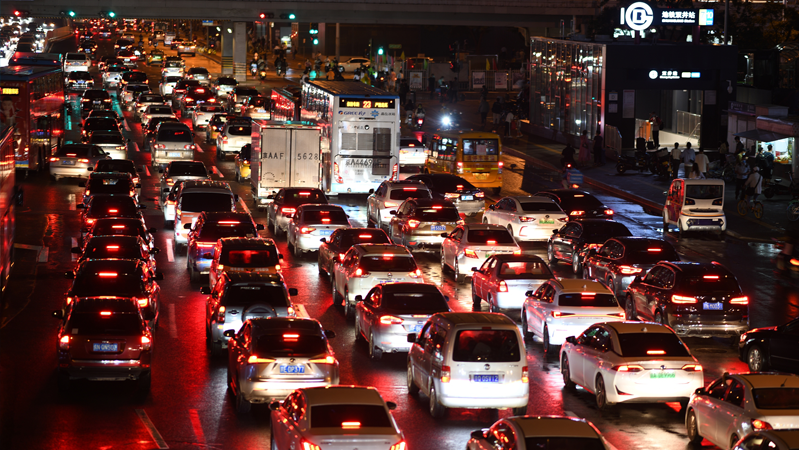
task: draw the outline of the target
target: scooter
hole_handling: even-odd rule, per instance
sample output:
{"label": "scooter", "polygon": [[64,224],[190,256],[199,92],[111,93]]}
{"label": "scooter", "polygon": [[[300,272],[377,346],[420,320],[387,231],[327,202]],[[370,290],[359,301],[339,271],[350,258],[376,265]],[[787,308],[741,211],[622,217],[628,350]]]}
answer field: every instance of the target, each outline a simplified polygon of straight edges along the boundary
{"label": "scooter", "polygon": [[767,186],[763,191],[764,196],[769,199],[776,195],[790,195],[799,196],[799,183],[795,183],[791,173],[788,171],[788,184],[783,183],[781,178],[774,178],[771,183],[767,184]]}
{"label": "scooter", "polygon": [[635,152],[635,156],[620,155],[616,165],[616,169],[619,174],[624,174],[627,170],[636,169],[640,172],[643,172],[644,170],[651,169],[650,158],[648,154],[643,152]]}
{"label": "scooter", "polygon": [[416,129],[421,130],[424,124],[425,118],[423,113],[419,114],[417,114],[416,121]]}
{"label": "scooter", "polygon": [[255,64],[251,64],[250,69],[252,76],[255,77],[257,73],[257,65]]}
{"label": "scooter", "polygon": [[448,112],[444,112],[440,120],[440,127],[444,130],[457,129],[459,126],[459,121],[455,113],[451,111],[446,111]]}

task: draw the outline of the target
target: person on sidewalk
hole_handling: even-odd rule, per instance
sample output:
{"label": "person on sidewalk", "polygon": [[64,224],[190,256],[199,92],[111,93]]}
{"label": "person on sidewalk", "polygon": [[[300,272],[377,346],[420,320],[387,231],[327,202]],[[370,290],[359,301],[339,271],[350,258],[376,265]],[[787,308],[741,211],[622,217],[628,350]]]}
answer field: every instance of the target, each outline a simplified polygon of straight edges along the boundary
{"label": "person on sidewalk", "polygon": [[675,143],[674,147],[671,151],[671,165],[672,179],[678,178],[679,172],[680,163],[682,151],[679,147],[679,143]]}
{"label": "person on sidewalk", "polygon": [[494,127],[498,127],[500,123],[500,118],[503,110],[502,106],[500,102],[500,97],[497,98],[492,106],[491,110],[492,114],[492,120]]}
{"label": "person on sidewalk", "polygon": [[704,148],[700,146],[699,151],[695,158],[694,165],[697,167],[698,171],[702,176],[702,178],[707,178],[707,173],[709,162],[708,156],[704,153]]}
{"label": "person on sidewalk", "polygon": [[505,136],[508,137],[513,137],[511,136],[511,132],[513,125],[513,121],[515,120],[515,116],[512,110],[508,109],[507,114],[505,116]]}
{"label": "person on sidewalk", "polygon": [[736,178],[736,185],[735,196],[736,200],[743,199],[744,190],[744,186],[748,177],[750,169],[745,160],[739,160],[736,164],[735,168]]}
{"label": "person on sidewalk", "polygon": [[490,112],[490,107],[486,99],[483,97],[480,102],[478,109],[481,119],[481,126],[485,126],[487,122],[487,117],[489,110]]}
{"label": "person on sidewalk", "polygon": [[683,152],[684,176],[688,177],[691,172],[694,162],[696,158],[696,153],[692,148],[692,144],[687,141],[685,149]]}
{"label": "person on sidewalk", "polygon": [[690,173],[688,177],[690,179],[705,179],[705,176],[701,173],[699,171],[698,165],[694,164]]}
{"label": "person on sidewalk", "polygon": [[587,136],[587,130],[583,130],[580,137],[580,143],[578,159],[579,165],[583,167],[590,165],[590,159],[589,140]]}
{"label": "person on sidewalk", "polygon": [[659,131],[662,124],[662,120],[656,115],[654,111],[650,115],[651,132],[652,138],[655,148],[658,148],[659,144]]}
{"label": "person on sidewalk", "polygon": [[759,172],[759,167],[753,167],[752,171],[749,175],[744,184],[745,190],[745,197],[750,203],[756,201],[758,197],[761,193],[763,177]]}
{"label": "person on sidewalk", "polygon": [[600,131],[598,129],[594,138],[593,146],[594,160],[594,164],[597,166],[601,166],[605,164],[604,145],[604,141]]}

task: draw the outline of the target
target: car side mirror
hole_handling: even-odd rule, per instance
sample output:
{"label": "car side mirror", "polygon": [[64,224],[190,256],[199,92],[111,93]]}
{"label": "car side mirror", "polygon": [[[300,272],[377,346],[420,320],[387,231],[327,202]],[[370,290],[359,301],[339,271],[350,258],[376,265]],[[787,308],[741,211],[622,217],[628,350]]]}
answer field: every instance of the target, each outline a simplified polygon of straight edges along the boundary
{"label": "car side mirror", "polygon": [[55,318],[59,319],[63,319],[63,314],[62,310],[56,310],[52,312],[52,316]]}
{"label": "car side mirror", "polygon": [[234,338],[235,336],[235,330],[229,329],[230,330],[225,330],[223,333],[224,336],[230,338]]}
{"label": "car side mirror", "polygon": [[447,238],[449,235],[445,232],[446,233],[442,233],[439,235],[443,238]]}
{"label": "car side mirror", "polygon": [[297,296],[298,294],[298,290],[295,288],[289,288],[289,295],[292,296]]}
{"label": "car side mirror", "polygon": [[151,234],[156,233],[156,228],[149,228],[148,227],[147,232]]}
{"label": "car side mirror", "polygon": [[591,248],[587,250],[586,255],[587,256],[592,256],[597,254],[597,252],[595,248]]}
{"label": "car side mirror", "polygon": [[489,205],[489,209],[493,211],[494,209],[495,211],[495,204],[491,204],[493,205]]}
{"label": "car side mirror", "polygon": [[470,437],[473,439],[478,439],[480,440],[485,439],[485,436],[482,430],[476,430],[471,432]]}
{"label": "car side mirror", "polygon": [[[93,171],[93,167],[89,167],[88,166],[87,171]],[[84,186],[83,186],[81,187],[86,187]],[[107,157],[106,159],[108,159]],[[85,183],[84,184],[85,186]]]}
{"label": "car side mirror", "polygon": [[373,189],[369,189],[368,194],[370,194],[370,195],[374,193],[376,191]]}
{"label": "car side mirror", "polygon": [[447,295],[444,295],[444,298],[445,302],[450,302],[451,298]]}
{"label": "car side mirror", "polygon": [[525,292],[525,296],[528,297],[532,297],[534,295],[534,291],[530,290],[529,290]]}
{"label": "car side mirror", "polygon": [[132,142],[130,138],[128,138],[127,141],[127,143],[131,143]]}
{"label": "car side mirror", "polygon": [[85,209],[85,205],[83,203],[80,203],[76,204],[76,209]]}
{"label": "car side mirror", "polygon": [[191,230],[191,223],[188,223],[184,224],[183,228],[187,230]]}
{"label": "car side mirror", "polygon": [[239,198],[240,197],[236,194],[234,194],[234,201],[238,202]]}
{"label": "car side mirror", "polygon": [[389,211],[389,214],[392,215],[398,215],[396,210],[393,210]]}
{"label": "car side mirror", "polygon": [[475,267],[473,267],[472,266],[471,271],[476,272],[481,272],[479,268]]}
{"label": "car side mirror", "polygon": [[570,336],[565,339],[566,343],[567,342],[574,345],[578,345],[576,344],[578,343],[576,337],[572,336]]}
{"label": "car side mirror", "polygon": [[324,330],[325,336],[329,339],[335,338],[336,337],[336,333],[332,330]]}
{"label": "car side mirror", "polygon": [[363,298],[362,295],[356,295],[355,297],[355,301],[356,303],[361,302],[363,302]]}
{"label": "car side mirror", "polygon": [[397,406],[397,404],[393,402],[389,401],[387,401],[386,404],[389,410],[396,410]]}
{"label": "car side mirror", "polygon": [[68,272],[64,272],[64,277],[68,279],[73,279],[74,277],[74,273],[70,271],[66,271]]}
{"label": "car side mirror", "polygon": [[86,183],[84,182],[80,182],[78,185],[79,187],[84,188],[86,187]]}
{"label": "car side mirror", "polygon": [[417,333],[411,333],[407,335],[407,342],[411,343],[415,343],[417,340]]}
{"label": "car side mirror", "polygon": [[201,287],[200,292],[201,294],[208,295],[211,293],[211,289],[208,287]]}
{"label": "car side mirror", "polygon": [[154,276],[154,280],[159,281],[163,280],[164,278],[164,276],[162,272],[156,272]]}
{"label": "car side mirror", "polygon": [[552,234],[558,234],[559,230],[557,229],[553,229],[552,232]]}
{"label": "car side mirror", "polygon": [[269,409],[273,411],[277,411],[280,407],[280,402],[276,401],[269,403]]}
{"label": "car side mirror", "polygon": [[76,254],[81,254],[82,252],[81,248],[79,247],[72,247],[71,249],[71,253]]}

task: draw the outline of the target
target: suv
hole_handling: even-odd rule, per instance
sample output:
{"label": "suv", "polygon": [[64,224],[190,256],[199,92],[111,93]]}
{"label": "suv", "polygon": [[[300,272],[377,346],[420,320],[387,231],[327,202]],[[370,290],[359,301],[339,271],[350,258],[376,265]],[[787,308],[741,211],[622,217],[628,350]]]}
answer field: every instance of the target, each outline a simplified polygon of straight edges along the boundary
{"label": "suv", "polygon": [[81,99],[80,106],[81,112],[81,116],[84,117],[88,116],[93,110],[112,110],[112,100],[109,93],[107,91],[98,89],[90,89],[83,92]]}
{"label": "suv", "polygon": [[91,65],[91,61],[90,56],[84,53],[67,53],[64,59],[64,68],[63,66],[64,73],[67,73],[75,71],[81,71],[88,72]]}
{"label": "suv", "polygon": [[251,133],[251,121],[235,120],[231,120],[225,123],[224,127],[217,137],[217,159],[225,160],[228,154],[234,154],[239,152],[243,146],[252,142]]}
{"label": "suv", "polygon": [[196,109],[198,105],[209,103],[214,104],[216,103],[216,99],[212,91],[207,86],[189,86],[187,90],[186,94],[182,97],[179,110],[182,118],[185,118],[188,114]]}
{"label": "suv", "polygon": [[272,239],[256,238],[224,237],[217,240],[213,252],[213,257],[209,271],[209,285],[214,286],[223,273],[229,272],[264,273],[279,274],[281,268],[279,262],[283,258]]}
{"label": "suv", "polygon": [[186,224],[192,224],[202,212],[234,212],[238,196],[234,195],[227,182],[187,180],[183,182],[180,189],[176,195],[176,207],[174,243],[176,252],[183,245],[188,244],[188,230],[184,228]]}
{"label": "suv", "polygon": [[298,295],[297,288],[287,288],[282,275],[255,273],[224,273],[212,288],[202,287],[200,292],[209,296],[206,301],[206,340],[213,356],[221,356],[229,338],[223,333],[227,330],[238,331],[241,327],[243,322],[249,319],[283,317],[296,317],[295,311],[290,297]]}
{"label": "suv", "polygon": [[190,40],[183,40],[179,42],[176,48],[178,56],[185,54],[189,54],[193,57],[196,56],[196,43]]}
{"label": "suv", "polygon": [[194,223],[186,223],[183,228],[189,230],[187,246],[187,266],[191,281],[199,281],[200,276],[209,272],[213,255],[213,249],[220,238],[231,237],[257,237],[257,232],[264,228],[261,224],[256,225],[250,214],[243,212],[202,212]]}
{"label": "suv", "polygon": [[306,252],[317,250],[320,245],[320,237],[328,237],[337,229],[350,227],[348,217],[343,208],[337,205],[321,204],[306,204],[300,206],[288,225],[287,242],[289,248],[293,248],[294,255],[298,257]]}
{"label": "suv", "polygon": [[425,184],[420,181],[413,181],[404,180],[400,181],[385,181],[381,183],[377,190],[370,190],[370,194],[367,200],[367,220],[369,225],[376,224],[379,229],[388,225],[391,219],[390,211],[397,211],[401,203],[408,198],[424,199],[428,199],[432,198],[430,191]]}
{"label": "suv", "polygon": [[207,128],[212,117],[216,114],[225,112],[225,109],[222,105],[214,103],[199,104],[193,111],[191,115],[192,128],[195,130],[202,130]]}
{"label": "suv", "polygon": [[139,210],[146,208],[144,205],[138,205],[135,199],[129,196],[92,196],[85,206],[83,203],[76,204],[76,208],[84,210],[81,216],[81,238],[85,235],[96,221],[103,218],[130,218],[143,220],[143,216]]}
{"label": "suv", "polygon": [[211,181],[211,174],[206,168],[203,162],[199,161],[174,161],[167,164],[164,169],[158,170],[161,174],[160,183],[161,200],[164,201],[175,183],[186,180],[206,180]]}
{"label": "suv", "polygon": [[101,195],[107,195],[126,196],[131,197],[138,201],[136,193],[136,186],[133,182],[129,173],[117,172],[92,172],[87,182],[79,185],[85,188],[82,197],[82,203],[87,206],[91,198]]}
{"label": "suv", "polygon": [[298,188],[281,188],[273,197],[273,201],[267,205],[267,228],[271,228],[277,238],[283,233],[287,232],[290,220],[296,212],[298,207],[304,204],[327,204],[328,202],[326,197],[322,190],[318,189]]}
{"label": "suv", "polygon": [[395,210],[388,211],[392,217],[388,225],[389,235],[394,243],[405,246],[412,250],[423,251],[438,251],[444,240],[442,234],[452,232],[462,221],[455,206],[450,201],[425,198],[421,199],[411,198],[406,200]]}
{"label": "suv", "polygon": [[191,161],[194,159],[194,151],[196,147],[193,140],[193,133],[189,127],[183,123],[167,122],[162,122],[157,127],[151,142],[150,147],[152,154],[152,164],[154,168],[176,160]]}
{"label": "suv", "polygon": [[175,117],[153,117],[148,121],[146,125],[142,125],[141,134],[142,132],[142,151],[151,151],[153,150],[149,147],[151,143],[155,138],[157,129],[160,124],[165,122],[177,124],[181,122]]}
{"label": "suv", "polygon": [[442,275],[449,266],[453,272],[453,277],[457,283],[462,283],[466,277],[472,277],[475,270],[482,266],[486,260],[492,256],[500,254],[521,254],[521,250],[507,229],[496,225],[470,223],[459,226],[449,234],[445,233],[440,234],[444,239],[441,245],[441,265]]}
{"label": "suv", "polygon": [[508,229],[517,241],[546,241],[554,231],[568,221],[569,217],[551,198],[530,196],[514,196],[500,199],[496,204],[490,205],[483,215],[483,223],[500,225]]}

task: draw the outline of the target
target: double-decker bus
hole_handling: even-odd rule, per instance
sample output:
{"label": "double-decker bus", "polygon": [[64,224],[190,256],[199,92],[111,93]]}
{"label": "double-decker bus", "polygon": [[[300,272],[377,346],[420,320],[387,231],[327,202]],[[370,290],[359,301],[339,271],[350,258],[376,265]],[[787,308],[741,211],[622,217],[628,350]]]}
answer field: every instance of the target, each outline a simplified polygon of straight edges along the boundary
{"label": "double-decker bus", "polygon": [[43,168],[47,160],[63,139],[65,118],[64,103],[64,80],[61,68],[52,66],[9,66],[0,68],[0,124],[14,128],[15,152],[16,169],[37,171]]}
{"label": "double-decker bus", "polygon": [[498,134],[487,132],[458,131],[438,132],[432,137],[428,150],[425,170],[430,173],[447,173],[460,176],[468,181],[476,187],[483,189],[492,189],[497,195],[501,191],[502,181],[501,140]]}
{"label": "double-decker bus", "polygon": [[15,223],[15,216],[14,212],[16,203],[15,188],[15,152],[14,127],[0,124],[0,288],[4,291],[12,265],[12,250],[14,241]]}
{"label": "double-decker bus", "polygon": [[283,88],[273,88],[271,94],[271,120],[276,121],[301,121],[301,88],[293,86],[287,86]]}
{"label": "double-decker bus", "polygon": [[399,171],[400,108],[398,95],[371,86],[350,81],[312,81],[303,82],[301,120],[316,121],[322,128],[322,143],[321,180],[322,189],[328,194],[335,195],[342,193],[368,193],[371,189],[375,189],[385,180],[398,179]]}

